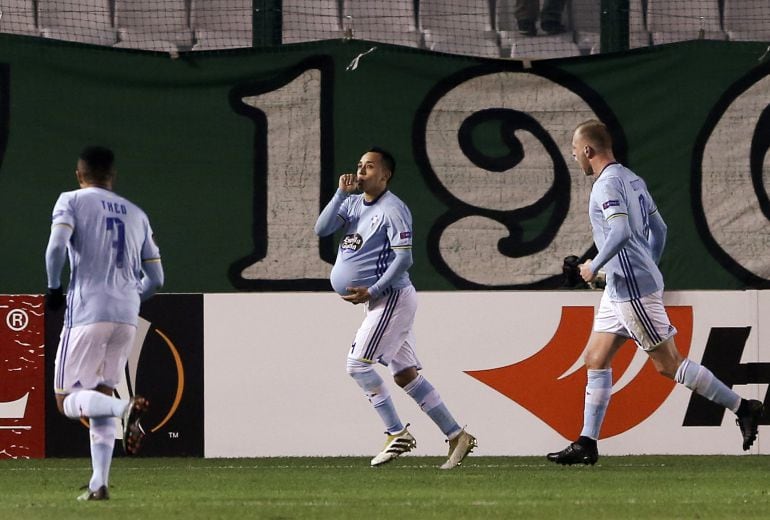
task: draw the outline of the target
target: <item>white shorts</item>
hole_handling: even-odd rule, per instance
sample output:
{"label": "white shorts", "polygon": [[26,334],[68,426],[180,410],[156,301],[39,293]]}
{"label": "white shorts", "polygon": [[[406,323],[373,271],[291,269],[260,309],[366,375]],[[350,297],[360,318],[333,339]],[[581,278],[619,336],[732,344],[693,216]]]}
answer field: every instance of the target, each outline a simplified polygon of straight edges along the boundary
{"label": "white shorts", "polygon": [[394,375],[408,368],[414,367],[419,370],[422,368],[414,349],[415,340],[413,326],[417,305],[417,300],[415,288],[411,286],[393,292],[367,304],[365,318],[357,332],[348,357],[366,363],[380,363],[387,366]]}
{"label": "white shorts", "polygon": [[611,302],[605,290],[602,296],[599,308],[594,319],[593,331],[598,332],[606,332],[634,339],[639,347],[646,351],[652,351],[665,341],[674,336],[677,332],[676,328],[671,324],[662,301],[663,290],[637,299],[623,302]]}
{"label": "white shorts", "polygon": [[71,328],[63,327],[55,360],[54,390],[56,394],[67,394],[80,389],[93,389],[100,385],[115,388],[121,382],[129,353],[134,341],[136,327],[128,324],[107,322],[100,322]]}

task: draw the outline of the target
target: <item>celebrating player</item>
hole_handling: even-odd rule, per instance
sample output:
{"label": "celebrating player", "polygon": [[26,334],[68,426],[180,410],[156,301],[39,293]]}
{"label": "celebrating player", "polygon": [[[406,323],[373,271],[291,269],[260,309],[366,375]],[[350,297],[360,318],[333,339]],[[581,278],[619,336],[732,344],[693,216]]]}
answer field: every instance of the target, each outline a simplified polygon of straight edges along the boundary
{"label": "celebrating player", "polygon": [[562,451],[548,454],[547,459],[560,464],[594,464],[598,459],[597,439],[611,395],[612,381],[611,361],[621,345],[630,337],[648,354],[659,373],[674,380],[700,395],[736,413],[743,440],[743,449],[748,450],[756,438],[764,407],[761,401],[743,399],[713,375],[711,371],[692,360],[682,357],[674,343],[675,328],[671,325],[662,301],[664,283],[657,265],[664,247],[667,228],[643,180],[614,159],[610,133],[603,123],[592,119],[579,125],[573,134],[572,153],[585,175],[596,178],[590,194],[589,215],[598,252],[595,258],[580,265],[580,275],[587,282],[592,282],[601,268],[606,272],[606,284],[585,353],[588,380],[586,388],[583,429],[579,438]]}
{"label": "celebrating player", "polygon": [[387,440],[382,451],[371,460],[371,466],[377,466],[388,462],[416,447],[416,440],[400,420],[385,383],[374,369],[376,362],[388,366],[396,384],[411,396],[447,437],[449,445],[449,456],[441,469],[451,469],[459,465],[477,444],[476,439],[459,426],[430,382],[418,372],[422,367],[415,353],[413,327],[417,304],[416,293],[407,272],[412,263],[412,216],[406,205],[387,188],[395,170],[395,160],[389,152],[376,147],[363,154],[358,164],[357,174],[342,174],[336,193],[317,219],[314,231],[320,236],[327,236],[342,228],[344,233],[330,277],[333,288],[345,300],[354,304],[366,303],[365,318],[357,333],[347,360],[347,372],[362,389],[385,425]]}
{"label": "celebrating player", "polygon": [[148,406],[147,400],[139,396],[128,399],[118,399],[112,396],[115,387],[119,384],[135,335],[140,303],[154,294],[163,284],[164,276],[159,254],[147,216],[140,208],[112,191],[115,175],[113,151],[102,147],[87,147],[80,154],[75,173],[80,189],[62,193],[54,206],[51,232],[46,252],[48,287],[46,305],[54,311],[66,304],[60,276],[68,253],[71,273],[67,296],[64,324],[55,360],[54,390],[59,411],[71,419],[89,418],[92,474],[87,491],[77,500],[108,500],[109,473],[116,434],[116,416],[123,419],[123,445],[130,455],[140,448],[144,435],[139,419]]}

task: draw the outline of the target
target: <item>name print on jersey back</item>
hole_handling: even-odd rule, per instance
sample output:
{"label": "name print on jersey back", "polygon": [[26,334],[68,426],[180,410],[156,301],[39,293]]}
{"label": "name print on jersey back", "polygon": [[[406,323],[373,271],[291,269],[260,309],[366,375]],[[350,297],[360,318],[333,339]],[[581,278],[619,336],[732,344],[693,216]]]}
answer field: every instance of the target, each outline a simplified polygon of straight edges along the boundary
{"label": "name print on jersey back", "polygon": [[101,200],[102,208],[111,213],[126,215],[128,212],[126,205],[121,203],[111,201]]}

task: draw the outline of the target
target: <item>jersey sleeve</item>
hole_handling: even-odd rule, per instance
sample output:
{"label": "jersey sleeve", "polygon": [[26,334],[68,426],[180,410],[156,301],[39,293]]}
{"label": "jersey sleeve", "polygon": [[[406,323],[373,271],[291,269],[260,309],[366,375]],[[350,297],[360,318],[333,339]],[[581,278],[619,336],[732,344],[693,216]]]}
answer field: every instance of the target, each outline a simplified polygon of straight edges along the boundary
{"label": "jersey sleeve", "polygon": [[[658,212],[658,209],[652,197],[650,195],[648,198],[648,205],[649,207],[647,209],[648,215],[652,215]],[[649,192],[647,192],[648,194],[649,196]]]}
{"label": "jersey sleeve", "polygon": [[625,213],[614,213],[609,220],[609,230],[602,248],[598,251],[591,264],[591,271],[595,274],[612,258],[620,251],[631,237],[631,229],[629,225],[629,221]]}
{"label": "jersey sleeve", "polygon": [[144,242],[142,246],[141,257],[141,262],[157,261],[161,258],[159,249],[156,243],[155,243],[153,231],[148,221],[146,224],[146,233]]}
{"label": "jersey sleeve", "polygon": [[345,225],[350,221],[351,217],[350,218],[351,210],[351,206],[355,199],[356,198],[352,196],[346,195],[344,199],[337,210],[337,214],[338,218],[342,220]]}
{"label": "jersey sleeve", "polygon": [[350,214],[351,200],[355,197],[351,197],[339,188],[327,205],[326,205],[317,219],[314,228],[315,233],[319,236],[328,236],[349,222],[350,218]]}
{"label": "jersey sleeve", "polygon": [[73,229],[75,226],[75,220],[73,206],[73,194],[69,192],[60,194],[54,206],[52,216],[52,225],[66,225]]}
{"label": "jersey sleeve", "polygon": [[628,209],[620,179],[609,178],[597,186],[597,191],[595,200],[601,209],[605,221],[608,221],[618,216],[628,216]]}
{"label": "jersey sleeve", "polygon": [[48,244],[46,250],[45,258],[48,283],[48,288],[59,288],[61,285],[61,273],[65,264],[67,255],[67,245],[74,230],[67,225],[55,225],[52,226]]}
{"label": "jersey sleeve", "polygon": [[398,211],[394,211],[387,215],[388,233],[390,244],[392,249],[411,249],[412,245],[412,219],[409,210],[403,205]]}
{"label": "jersey sleeve", "polygon": [[667,225],[656,208],[654,212],[649,215],[649,233],[648,240],[652,257],[656,264],[659,263],[664,249],[667,235]]}

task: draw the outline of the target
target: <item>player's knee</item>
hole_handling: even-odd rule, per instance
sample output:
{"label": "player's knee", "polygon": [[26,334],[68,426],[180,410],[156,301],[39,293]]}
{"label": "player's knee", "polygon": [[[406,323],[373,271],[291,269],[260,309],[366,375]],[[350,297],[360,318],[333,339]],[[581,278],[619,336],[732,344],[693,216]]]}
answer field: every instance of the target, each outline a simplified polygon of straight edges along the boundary
{"label": "player's knee", "polygon": [[662,342],[653,349],[648,352],[658,373],[668,378],[675,380],[680,366],[684,363],[685,359],[681,356],[672,340],[670,339]]}
{"label": "player's knee", "polygon": [[58,394],[54,397],[56,397],[56,402],[57,408],[60,414],[65,415],[66,415],[64,407],[64,401],[67,396]]}
{"label": "player's knee", "polygon": [[353,359],[348,359],[347,366],[347,372],[356,382],[363,391],[368,400],[376,407],[388,400],[390,394],[383,380],[370,364]]}
{"label": "player's knee", "polygon": [[351,358],[348,358],[346,368],[348,375],[355,380],[360,387],[366,391],[374,390],[382,385],[382,379],[371,364]]}
{"label": "player's knee", "polygon": [[663,376],[673,380],[675,376],[676,372],[676,369],[672,369],[671,367],[665,366],[656,366],[656,368],[659,374]]}
{"label": "player's knee", "polygon": [[664,358],[653,363],[655,367],[659,374],[670,379],[674,380],[680,363],[676,360],[668,358]]}
{"label": "player's knee", "polygon": [[99,384],[94,390],[108,396],[113,396],[114,388],[111,386],[104,384]]}
{"label": "player's knee", "polygon": [[419,374],[416,367],[410,367],[399,372],[393,376],[395,382],[399,387],[404,388],[411,383],[417,378]]}
{"label": "player's knee", "polygon": [[[70,418],[75,419],[81,416],[76,400],[75,394],[70,394],[62,396],[60,410],[62,414]],[[57,401],[59,401],[58,396],[57,397]]]}
{"label": "player's knee", "polygon": [[588,370],[603,370],[609,368],[611,365],[607,359],[607,356],[603,353],[594,352],[590,351],[586,351],[584,357],[584,361],[585,365]]}
{"label": "player's knee", "polygon": [[374,368],[370,363],[366,363],[362,361],[351,358],[347,358],[346,371],[351,377],[355,378],[357,374],[364,374],[368,372],[373,372]]}

